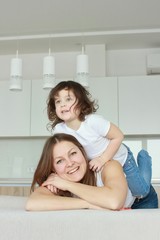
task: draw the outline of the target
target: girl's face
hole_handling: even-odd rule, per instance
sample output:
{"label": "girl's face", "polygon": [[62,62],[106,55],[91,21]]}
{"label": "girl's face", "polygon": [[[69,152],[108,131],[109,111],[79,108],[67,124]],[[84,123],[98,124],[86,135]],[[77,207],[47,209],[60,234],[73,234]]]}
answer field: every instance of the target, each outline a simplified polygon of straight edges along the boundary
{"label": "girl's face", "polygon": [[53,149],[53,166],[55,171],[58,175],[59,176],[64,179],[67,180],[75,182],[79,182],[84,176],[86,172],[87,166],[86,160],[85,159],[82,153],[78,147],[74,144],[71,142],[67,141],[63,141],[56,144]]}
{"label": "girl's face", "polygon": [[74,120],[78,118],[79,112],[77,109],[75,112],[75,107],[77,103],[77,100],[73,92],[66,89],[62,89],[64,90],[59,91],[58,95],[55,98],[55,103],[56,113],[58,117],[62,120],[66,122],[69,122]]}

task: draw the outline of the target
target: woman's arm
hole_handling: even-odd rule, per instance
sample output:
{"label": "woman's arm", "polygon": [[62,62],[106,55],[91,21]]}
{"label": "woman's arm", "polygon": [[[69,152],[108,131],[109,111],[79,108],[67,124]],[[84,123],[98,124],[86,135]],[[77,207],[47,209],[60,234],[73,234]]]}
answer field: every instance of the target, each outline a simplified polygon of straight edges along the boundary
{"label": "woman's arm", "polygon": [[103,187],[97,187],[85,185],[78,183],[69,182],[68,190],[77,195],[82,199],[86,200],[87,201],[94,205],[96,205],[103,208],[115,210],[120,210],[124,205],[126,199],[128,188],[125,176],[124,175],[122,167],[118,162],[114,160],[115,161],[110,161],[105,165],[103,170],[102,173],[102,178],[104,185]]}
{"label": "woman's arm", "polygon": [[121,209],[124,205],[126,198],[128,188],[127,185],[126,179],[124,175],[122,167],[116,160],[107,162],[103,169],[102,174],[102,178],[104,185],[103,187],[99,187],[87,185],[79,183],[68,181],[61,178],[55,174],[51,176],[45,181],[43,185],[46,186],[51,184],[52,185],[59,189],[63,190],[64,191],[69,191],[75,195],[76,195],[81,199],[95,206],[102,208],[108,209],[117,210]]}
{"label": "woman's arm", "polygon": [[26,210],[29,211],[49,211],[56,210],[83,209],[102,209],[89,203],[84,200],[80,199],[81,198],[64,197],[56,195],[50,192],[47,188],[43,187],[38,187],[30,196],[27,202],[26,206]]}

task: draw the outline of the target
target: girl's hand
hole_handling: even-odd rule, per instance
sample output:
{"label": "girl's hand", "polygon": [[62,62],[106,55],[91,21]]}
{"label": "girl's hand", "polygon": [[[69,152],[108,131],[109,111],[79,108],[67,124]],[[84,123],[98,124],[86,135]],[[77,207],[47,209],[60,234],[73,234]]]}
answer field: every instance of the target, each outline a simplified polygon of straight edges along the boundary
{"label": "girl's hand", "polygon": [[106,162],[102,161],[103,160],[99,157],[97,158],[92,159],[89,163],[89,166],[92,171],[96,171],[97,172],[101,170],[105,163]]}

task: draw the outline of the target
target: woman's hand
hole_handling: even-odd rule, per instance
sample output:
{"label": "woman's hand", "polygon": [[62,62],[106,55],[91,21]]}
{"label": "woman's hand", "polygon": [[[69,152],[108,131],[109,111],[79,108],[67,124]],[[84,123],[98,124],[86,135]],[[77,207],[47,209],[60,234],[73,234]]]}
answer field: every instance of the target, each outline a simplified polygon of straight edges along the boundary
{"label": "woman's hand", "polygon": [[59,189],[63,191],[67,191],[67,185],[68,181],[63,179],[56,174],[54,173],[52,173],[42,185],[43,187],[47,187],[50,191],[56,194],[58,193]]}

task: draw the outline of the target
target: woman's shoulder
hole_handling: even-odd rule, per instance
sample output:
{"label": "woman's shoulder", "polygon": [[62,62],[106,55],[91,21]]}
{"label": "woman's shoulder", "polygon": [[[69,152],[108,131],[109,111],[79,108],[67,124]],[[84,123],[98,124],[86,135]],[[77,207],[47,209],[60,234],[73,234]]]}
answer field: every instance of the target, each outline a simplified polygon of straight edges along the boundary
{"label": "woman's shoulder", "polygon": [[108,161],[103,167],[102,170],[96,173],[97,185],[98,186],[104,186],[106,181],[107,185],[108,183],[108,181],[113,179],[115,174],[116,174],[116,177],[119,176],[119,173],[122,172],[122,168],[120,164],[115,160],[110,160],[112,161]]}
{"label": "woman's shoulder", "polygon": [[125,176],[124,175],[123,170],[121,165],[118,161],[114,160],[111,160],[107,162],[104,166],[101,173],[103,179],[104,177],[108,179],[109,178],[113,178],[117,177],[116,178],[120,176],[121,175]]}
{"label": "woman's shoulder", "polygon": [[103,169],[105,170],[106,169],[114,169],[112,168],[117,169],[122,169],[122,167],[120,163],[118,161],[114,160],[111,160],[109,161],[105,164]]}

